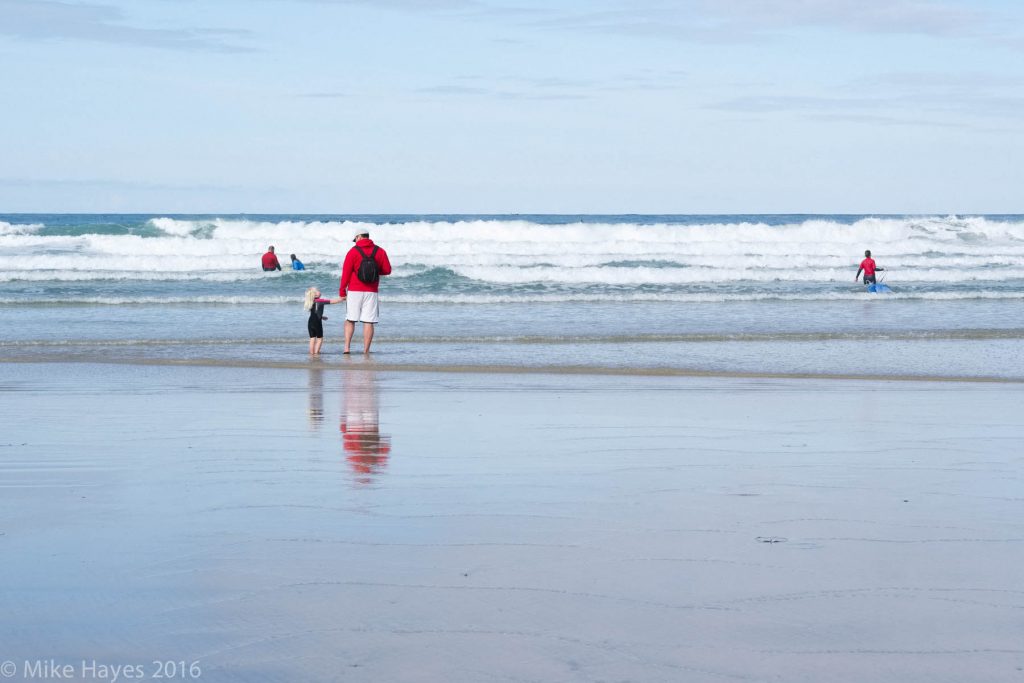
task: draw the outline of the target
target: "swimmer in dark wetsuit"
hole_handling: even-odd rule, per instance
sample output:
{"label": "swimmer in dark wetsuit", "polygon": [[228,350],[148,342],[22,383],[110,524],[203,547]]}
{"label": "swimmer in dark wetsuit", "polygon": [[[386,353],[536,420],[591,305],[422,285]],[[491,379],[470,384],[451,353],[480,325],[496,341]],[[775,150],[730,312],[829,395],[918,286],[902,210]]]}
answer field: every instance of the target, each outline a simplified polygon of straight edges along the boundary
{"label": "swimmer in dark wetsuit", "polygon": [[323,320],[327,319],[323,314],[325,305],[343,302],[345,297],[334,299],[326,299],[320,298],[320,292],[315,286],[306,290],[304,305],[304,309],[310,313],[307,325],[310,339],[309,346],[309,355],[314,356],[319,356],[323,342]]}

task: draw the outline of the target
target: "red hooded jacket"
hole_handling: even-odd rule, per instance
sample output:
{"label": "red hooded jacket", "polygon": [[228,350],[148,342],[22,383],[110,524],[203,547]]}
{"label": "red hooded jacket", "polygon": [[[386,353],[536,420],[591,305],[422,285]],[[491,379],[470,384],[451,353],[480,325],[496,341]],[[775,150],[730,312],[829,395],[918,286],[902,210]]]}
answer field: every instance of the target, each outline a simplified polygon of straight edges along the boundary
{"label": "red hooded jacket", "polygon": [[[339,291],[339,296],[346,297],[347,291],[378,292],[379,283],[366,284],[357,278],[356,273],[362,258],[356,247],[362,250],[365,254],[369,255],[375,246],[370,238],[362,238],[356,242],[355,246],[348,252],[343,263]],[[392,270],[387,254],[383,248],[378,248],[375,258],[381,276],[389,275]]]}

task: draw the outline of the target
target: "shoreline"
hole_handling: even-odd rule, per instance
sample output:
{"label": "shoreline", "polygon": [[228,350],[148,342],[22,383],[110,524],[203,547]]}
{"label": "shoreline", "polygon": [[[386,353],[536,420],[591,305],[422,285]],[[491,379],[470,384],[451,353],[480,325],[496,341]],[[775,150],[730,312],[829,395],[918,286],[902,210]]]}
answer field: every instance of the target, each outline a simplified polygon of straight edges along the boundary
{"label": "shoreline", "polygon": [[[347,360],[329,361],[299,361],[235,360],[207,358],[179,359],[144,358],[122,358],[115,360],[109,358],[79,355],[45,356],[10,358],[0,357],[0,364],[98,364],[120,366],[207,367],[255,369],[340,369],[377,372],[455,374],[542,375],[701,378],[793,380],[868,381],[912,383],[916,382],[960,384],[974,383],[1008,385],[1024,384],[1024,377],[895,374],[891,375],[863,373],[758,372],[645,367],[612,367],[588,365],[573,365],[523,366],[508,364],[472,365],[447,364],[381,363],[367,360],[358,352]],[[360,366],[352,363],[368,362],[373,364]]]}

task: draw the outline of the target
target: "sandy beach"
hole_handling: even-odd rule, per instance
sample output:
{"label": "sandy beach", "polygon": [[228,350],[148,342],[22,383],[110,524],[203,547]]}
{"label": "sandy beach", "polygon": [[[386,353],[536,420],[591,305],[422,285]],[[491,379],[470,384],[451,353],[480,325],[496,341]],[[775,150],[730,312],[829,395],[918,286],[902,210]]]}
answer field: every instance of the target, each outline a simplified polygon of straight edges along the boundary
{"label": "sandy beach", "polygon": [[0,659],[15,664],[18,681],[38,659],[69,666],[85,681],[98,665],[137,665],[150,678],[159,662],[180,662],[204,681],[966,681],[1020,681],[1024,665],[1022,476],[1022,384],[1000,383],[380,371],[371,361],[346,367],[255,368],[6,363],[0,366],[0,402],[5,424],[0,443],[0,546]]}

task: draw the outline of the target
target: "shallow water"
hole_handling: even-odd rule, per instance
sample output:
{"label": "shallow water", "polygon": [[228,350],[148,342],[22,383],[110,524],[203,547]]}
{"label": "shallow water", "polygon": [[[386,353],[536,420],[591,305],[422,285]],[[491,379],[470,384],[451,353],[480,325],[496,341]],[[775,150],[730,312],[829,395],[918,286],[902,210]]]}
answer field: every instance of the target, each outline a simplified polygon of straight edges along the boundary
{"label": "shallow water", "polygon": [[[553,367],[573,366],[615,369],[645,368],[754,373],[945,376],[1024,378],[1024,322],[1019,317],[1020,302],[999,301],[906,303],[891,300],[851,302],[736,302],[709,304],[622,303],[485,305],[385,304],[375,343],[374,361],[388,365]],[[244,361],[249,363],[302,362],[306,359],[305,316],[298,305],[168,305],[0,307],[0,359]],[[339,361],[342,306],[326,322],[325,362]]]}

